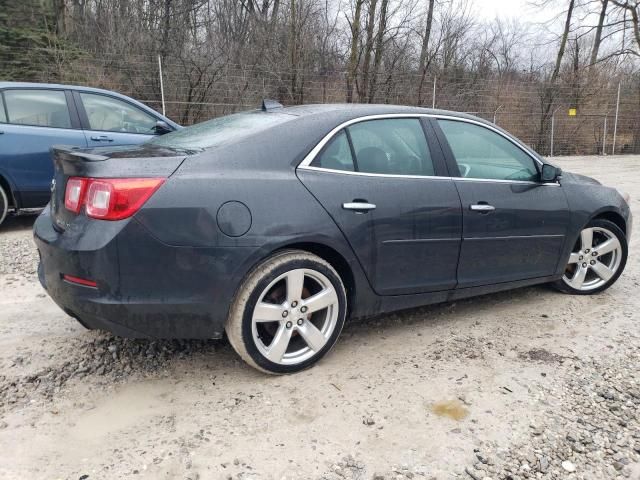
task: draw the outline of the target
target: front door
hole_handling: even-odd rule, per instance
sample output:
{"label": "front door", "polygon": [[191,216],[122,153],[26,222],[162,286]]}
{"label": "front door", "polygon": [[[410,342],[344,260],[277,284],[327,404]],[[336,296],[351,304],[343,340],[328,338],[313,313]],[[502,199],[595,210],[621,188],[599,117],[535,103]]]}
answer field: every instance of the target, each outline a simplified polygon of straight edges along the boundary
{"label": "front door", "polygon": [[150,140],[156,133],[156,124],[158,119],[134,105],[120,99],[99,93],[79,92],[74,92],[74,97],[82,120],[85,127],[85,134],[87,142],[90,147],[96,147],[139,144]]}
{"label": "front door", "polygon": [[309,167],[298,168],[299,178],[330,214],[345,236],[356,254],[374,290],[381,295],[429,292],[454,288],[456,283],[456,271],[461,238],[461,210],[459,198],[453,181],[447,176],[441,151],[431,151],[427,144],[424,128],[430,128],[418,118],[393,118],[358,122],[338,132],[326,145]]}
{"label": "front door", "polygon": [[459,170],[459,176],[454,180],[462,201],[463,221],[463,237],[458,270],[458,287],[461,288],[549,276],[555,273],[565,240],[569,218],[569,211],[566,197],[559,183],[546,184],[539,181],[538,164],[531,155],[499,132],[482,125],[461,120],[439,119],[433,127],[438,131],[451,171]]}

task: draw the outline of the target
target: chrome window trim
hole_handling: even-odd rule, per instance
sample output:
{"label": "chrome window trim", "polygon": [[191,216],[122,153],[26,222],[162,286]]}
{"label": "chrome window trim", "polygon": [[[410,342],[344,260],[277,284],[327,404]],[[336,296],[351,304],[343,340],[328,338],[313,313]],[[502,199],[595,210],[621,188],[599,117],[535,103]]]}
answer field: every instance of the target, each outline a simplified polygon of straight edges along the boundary
{"label": "chrome window trim", "polygon": [[528,148],[520,142],[490,125],[480,121],[448,115],[438,114],[404,113],[396,114],[381,114],[371,115],[355,118],[344,122],[331,130],[305,157],[298,165],[297,169],[356,175],[395,178],[419,178],[442,179],[483,182],[525,184],[529,184],[549,186],[560,186],[560,183],[544,183],[532,181],[489,179],[458,177],[424,176],[414,175],[388,174],[383,174],[338,170],[311,166],[311,164],[327,143],[341,130],[353,124],[371,120],[406,118],[431,118],[464,122],[477,125],[488,129],[498,134],[513,144],[531,158],[537,165],[541,166],[545,164],[529,152]]}
{"label": "chrome window trim", "polygon": [[395,174],[385,174],[360,172],[341,170],[310,166],[302,166],[297,168],[298,170],[307,171],[315,171],[335,174],[352,175],[367,177],[394,178],[419,179],[441,180],[456,181],[467,181],[472,182],[495,183],[520,184],[530,185],[551,186],[559,187],[560,183],[545,183],[530,181],[509,180],[491,179],[483,179],[456,177],[444,176],[409,175]]}

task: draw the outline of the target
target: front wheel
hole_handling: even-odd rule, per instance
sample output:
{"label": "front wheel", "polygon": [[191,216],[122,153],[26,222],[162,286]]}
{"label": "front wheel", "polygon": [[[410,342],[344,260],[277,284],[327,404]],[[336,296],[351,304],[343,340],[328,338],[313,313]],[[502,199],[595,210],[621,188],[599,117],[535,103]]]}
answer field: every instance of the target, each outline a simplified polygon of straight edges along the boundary
{"label": "front wheel", "polygon": [[344,325],[347,305],[345,288],[339,275],[331,265],[319,257],[304,251],[288,250],[276,254],[262,263],[251,272],[239,289],[234,300],[226,326],[227,335],[231,344],[239,355],[252,366],[267,373],[276,374],[293,373],[310,367],[323,357],[334,345]]}
{"label": "front wheel", "polygon": [[560,290],[567,293],[584,295],[598,293],[610,287],[619,277],[622,273],[626,264],[628,252],[628,247],[626,237],[623,231],[614,223],[603,219],[598,219],[590,222],[581,232],[573,248],[562,279],[553,284]]}

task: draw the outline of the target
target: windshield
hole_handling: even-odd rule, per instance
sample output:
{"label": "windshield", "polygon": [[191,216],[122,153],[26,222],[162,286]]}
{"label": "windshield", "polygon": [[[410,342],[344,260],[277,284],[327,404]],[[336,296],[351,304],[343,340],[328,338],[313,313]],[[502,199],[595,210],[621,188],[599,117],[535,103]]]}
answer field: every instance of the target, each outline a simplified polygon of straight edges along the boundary
{"label": "windshield", "polygon": [[152,139],[149,143],[154,145],[177,149],[182,149],[190,151],[199,151],[221,145],[230,141],[241,139],[263,130],[295,118],[295,116],[282,113],[251,111],[221,117],[207,121]]}

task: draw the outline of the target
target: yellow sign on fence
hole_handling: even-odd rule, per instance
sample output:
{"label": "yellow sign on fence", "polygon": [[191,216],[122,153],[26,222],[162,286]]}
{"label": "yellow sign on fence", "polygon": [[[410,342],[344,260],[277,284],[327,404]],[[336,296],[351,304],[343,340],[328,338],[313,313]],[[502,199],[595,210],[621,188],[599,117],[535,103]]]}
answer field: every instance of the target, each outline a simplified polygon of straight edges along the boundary
{"label": "yellow sign on fence", "polygon": [[575,108],[570,108],[568,114],[570,116],[576,116],[577,114],[577,109]]}

